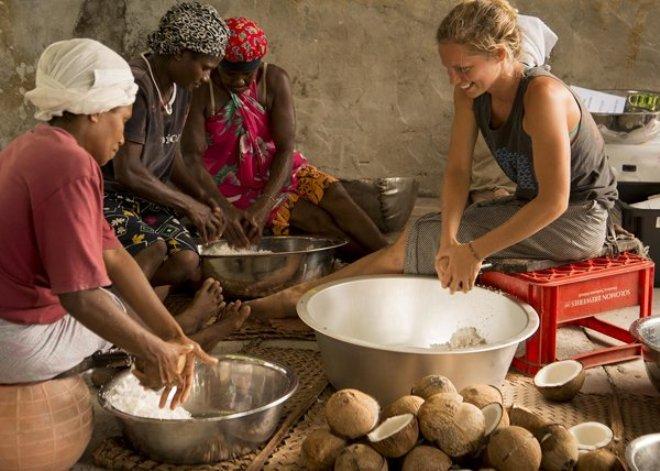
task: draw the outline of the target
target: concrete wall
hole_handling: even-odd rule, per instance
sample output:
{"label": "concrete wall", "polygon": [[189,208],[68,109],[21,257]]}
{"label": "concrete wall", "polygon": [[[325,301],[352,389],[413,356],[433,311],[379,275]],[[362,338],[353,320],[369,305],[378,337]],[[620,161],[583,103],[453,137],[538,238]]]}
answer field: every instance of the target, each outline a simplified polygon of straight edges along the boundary
{"label": "concrete wall", "polygon": [[[268,33],[272,46],[268,60],[286,68],[293,81],[298,121],[298,146],[316,165],[342,176],[416,175],[425,194],[437,192],[448,145],[451,114],[451,90],[437,56],[434,36],[437,25],[454,3],[442,0],[209,0],[223,16],[244,15],[258,20]],[[6,0],[0,4],[0,147],[33,124],[30,107],[23,104],[22,94],[33,86],[35,64],[42,49],[53,41],[78,36],[95,37],[129,57],[144,48],[145,34],[156,27],[159,18],[174,1],[170,0]],[[524,13],[541,16],[561,38],[552,56],[553,72],[569,82],[595,88],[649,88],[660,90],[660,59],[658,27],[660,0],[519,0],[514,3]]]}

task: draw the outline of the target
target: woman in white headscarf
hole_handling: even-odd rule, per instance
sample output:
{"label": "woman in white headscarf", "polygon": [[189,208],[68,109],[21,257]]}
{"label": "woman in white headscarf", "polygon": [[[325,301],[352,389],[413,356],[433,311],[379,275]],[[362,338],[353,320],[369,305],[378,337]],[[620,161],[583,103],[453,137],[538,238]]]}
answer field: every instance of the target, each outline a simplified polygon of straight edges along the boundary
{"label": "woman in white headscarf", "polygon": [[[123,143],[124,124],[130,117],[137,89],[129,66],[120,56],[100,43],[89,39],[74,39],[55,43],[45,50],[38,63],[35,88],[25,96],[38,109],[34,117],[45,122],[15,139],[0,154],[0,218],[5,229],[0,232],[0,350],[0,385],[49,380],[72,368],[87,356],[115,344],[137,357],[145,385],[180,386],[173,403],[184,400],[190,385],[195,357],[208,363],[215,360],[203,352],[198,344],[188,338],[160,301],[132,257],[126,253],[103,216],[103,192],[100,166],[108,162]],[[132,318],[118,298],[103,288],[111,284],[137,315]]]}

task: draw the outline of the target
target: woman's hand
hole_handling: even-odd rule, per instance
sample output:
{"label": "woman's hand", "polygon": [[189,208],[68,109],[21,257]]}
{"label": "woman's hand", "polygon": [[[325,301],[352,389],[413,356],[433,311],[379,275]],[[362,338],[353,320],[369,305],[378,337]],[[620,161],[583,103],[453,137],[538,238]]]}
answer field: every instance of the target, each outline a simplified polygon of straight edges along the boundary
{"label": "woman's hand", "polygon": [[158,342],[149,349],[150,353],[149,358],[137,358],[136,367],[133,372],[144,386],[154,389],[159,389],[166,386],[161,396],[160,407],[165,407],[167,399],[172,389],[176,386],[177,390],[170,404],[170,408],[174,409],[188,398],[193,381],[194,366],[197,359],[206,364],[217,364],[217,359],[205,353],[197,343],[183,335],[172,340]]}
{"label": "woman's hand", "polygon": [[226,239],[230,246],[243,248],[250,246],[250,241],[246,235],[242,225],[243,213],[230,204],[222,209],[222,213],[224,218],[225,223],[224,238]]}
{"label": "woman's hand", "polygon": [[218,239],[223,232],[224,226],[224,222],[222,218],[222,214],[219,208],[212,208],[191,198],[185,211],[186,215],[197,229],[203,243],[208,243]]}
{"label": "woman's hand", "polygon": [[436,254],[435,263],[436,272],[443,288],[448,288],[452,294],[458,291],[467,292],[474,287],[474,283],[482,265],[483,259],[477,259],[468,244],[454,243],[440,248]]}
{"label": "woman's hand", "polygon": [[257,205],[252,205],[251,207],[244,211],[243,216],[242,225],[245,233],[251,244],[257,244],[261,238],[264,226],[270,209],[266,207],[257,207]]}

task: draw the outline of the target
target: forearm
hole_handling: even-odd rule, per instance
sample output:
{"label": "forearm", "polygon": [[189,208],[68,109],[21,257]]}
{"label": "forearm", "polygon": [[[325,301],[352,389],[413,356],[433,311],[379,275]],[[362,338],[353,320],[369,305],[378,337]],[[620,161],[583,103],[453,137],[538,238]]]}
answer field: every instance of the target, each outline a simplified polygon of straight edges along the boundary
{"label": "forearm", "polygon": [[200,202],[207,204],[210,199],[210,195],[202,181],[200,181],[197,169],[187,168],[180,154],[174,161],[173,164],[171,176],[171,181],[183,192]]}
{"label": "forearm", "polygon": [[261,196],[254,203],[256,206],[270,209],[274,204],[275,200],[275,196],[281,189],[291,174],[293,155],[293,149],[282,149],[277,150],[273,158],[272,165],[270,171],[269,179],[265,186]]}
{"label": "forearm", "polygon": [[181,328],[159,299],[137,263],[124,249],[105,250],[103,256],[107,272],[117,291],[125,302],[129,304],[142,321],[159,337],[163,339],[171,339],[183,335]]}
{"label": "forearm", "polygon": [[456,241],[457,234],[468,197],[469,191],[470,176],[469,173],[447,168],[444,176],[441,202],[442,222],[440,246],[445,246]]}
{"label": "forearm", "polygon": [[161,339],[141,326],[121,309],[112,297],[106,292],[100,288],[58,295],[60,302],[70,315],[79,321],[86,327],[108,341],[134,355],[147,360],[152,360],[154,347]]}
{"label": "forearm", "polygon": [[168,207],[183,211],[188,209],[193,198],[176,189],[172,188],[155,177],[145,169],[141,169],[132,173],[130,176],[126,176],[118,178],[119,183],[138,196]]}
{"label": "forearm", "polygon": [[496,253],[532,236],[553,222],[566,210],[561,204],[553,202],[545,202],[539,198],[535,198],[518,210],[509,220],[472,242],[472,246],[479,257],[484,258]]}

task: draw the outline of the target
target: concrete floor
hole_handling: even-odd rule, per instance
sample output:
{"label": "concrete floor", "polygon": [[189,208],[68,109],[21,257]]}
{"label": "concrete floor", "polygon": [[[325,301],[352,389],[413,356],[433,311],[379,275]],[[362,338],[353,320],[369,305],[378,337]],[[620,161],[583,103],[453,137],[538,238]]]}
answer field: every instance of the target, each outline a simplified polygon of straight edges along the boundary
{"label": "concrete floor", "polygon": [[[660,397],[648,378],[642,360],[636,360],[604,367],[598,367],[587,370],[587,376],[582,391],[586,394],[609,393],[615,388],[620,392],[648,395]],[[557,342],[557,355],[559,359],[564,359],[580,353],[587,352],[607,344],[603,342],[603,338],[582,328],[567,327],[559,330]],[[95,471],[101,469],[91,465],[90,454],[105,437],[119,434],[119,429],[113,419],[96,407],[96,420],[94,436],[83,459],[73,469],[79,471]],[[609,312],[601,317],[626,329],[637,316],[637,308],[627,308]],[[436,199],[419,198],[413,213],[413,217],[437,210],[438,204]],[[301,348],[316,348],[314,342],[289,341],[271,341],[272,346],[281,346]],[[225,342],[218,346],[214,353],[222,353],[235,352],[241,349],[243,342]],[[660,315],[660,288],[654,288],[653,315]]]}

